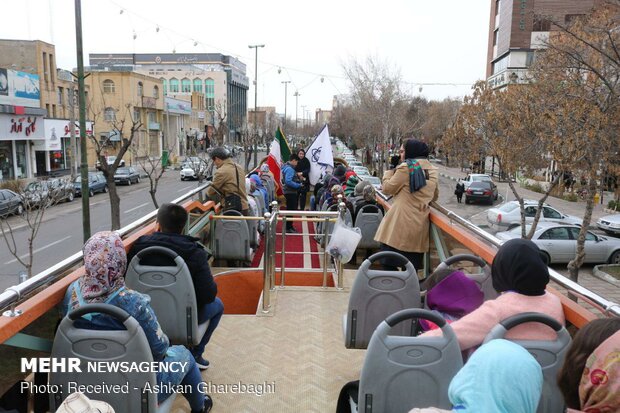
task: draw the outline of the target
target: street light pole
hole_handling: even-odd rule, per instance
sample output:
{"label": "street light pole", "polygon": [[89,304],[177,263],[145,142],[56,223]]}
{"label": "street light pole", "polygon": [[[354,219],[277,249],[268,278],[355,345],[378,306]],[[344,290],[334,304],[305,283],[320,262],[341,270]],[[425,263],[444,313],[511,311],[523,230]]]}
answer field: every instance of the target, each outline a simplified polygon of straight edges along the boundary
{"label": "street light pole", "polygon": [[287,112],[287,87],[290,82],[291,84],[291,81],[282,81],[281,83],[285,85],[285,110],[284,117],[283,128],[285,131],[286,133]]}
{"label": "street light pole", "polygon": [[298,130],[298,97],[302,95],[300,94],[297,90],[294,95],[296,99],[296,109],[295,130],[295,134],[298,135],[299,135]]}
{"label": "street light pole", "polygon": [[302,133],[304,133],[305,125],[305,111],[306,105],[302,105]]}
{"label": "street light pole", "polygon": [[254,145],[253,149],[254,155],[254,167],[258,166],[257,165],[257,134],[258,136],[257,129],[257,90],[258,86],[257,81],[257,70],[258,48],[262,48],[266,46],[264,44],[260,45],[250,45],[247,47],[255,49],[255,76],[254,85],[255,89],[254,120],[254,130],[255,134],[254,139]]}

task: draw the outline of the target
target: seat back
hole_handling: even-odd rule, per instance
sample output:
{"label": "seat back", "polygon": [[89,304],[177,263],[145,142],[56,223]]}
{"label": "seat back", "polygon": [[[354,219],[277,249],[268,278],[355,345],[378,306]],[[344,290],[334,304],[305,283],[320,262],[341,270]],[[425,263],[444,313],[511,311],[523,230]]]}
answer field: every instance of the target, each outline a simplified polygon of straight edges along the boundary
{"label": "seat back", "polygon": [[[345,346],[349,348],[366,349],[371,337],[377,326],[390,315],[398,311],[409,308],[419,308],[421,304],[419,284],[415,268],[406,258],[395,252],[385,251],[374,254],[363,262],[357,272],[350,294],[348,309],[344,322]],[[405,271],[370,270],[371,263],[388,256],[401,260],[405,264]],[[391,332],[397,335],[412,335],[412,323],[401,323]]]}
{"label": "seat back", "polygon": [[[245,220],[221,219],[215,223],[215,228],[213,236],[214,256],[215,259],[238,260],[247,262],[251,261],[250,239],[248,226]],[[224,212],[224,215],[237,216],[243,216],[240,212],[232,210]]]}
{"label": "seat back", "polygon": [[356,217],[354,226],[360,228],[363,237],[357,247],[361,249],[376,249],[380,248],[380,243],[374,240],[375,235],[383,218],[383,212],[375,205],[363,205],[358,212]]}
{"label": "seat back", "polygon": [[493,288],[491,274],[491,267],[481,258],[477,256],[469,254],[458,254],[450,257],[438,265],[431,275],[422,283],[421,287],[423,291],[428,291],[449,275],[456,271],[449,266],[461,261],[468,261],[478,265],[481,269],[482,273],[478,274],[466,274],[466,276],[477,283],[484,295],[485,301],[497,298],[498,292]]}
{"label": "seat back", "polygon": [[[125,278],[127,287],[150,296],[152,300],[150,304],[157,316],[158,321],[164,332],[169,338],[171,342],[176,344],[191,345],[198,344],[201,338],[196,333],[198,329],[197,316],[197,303],[191,274],[182,257],[170,249],[159,246],[153,246],[144,249],[137,253],[129,263]],[[140,260],[150,255],[166,256],[175,262],[175,266],[163,266],[143,265]]]}
{"label": "seat back", "polygon": [[543,389],[540,401],[538,406],[537,413],[564,412],[564,401],[563,396],[557,384],[557,375],[562,366],[571,341],[570,333],[557,320],[545,314],[530,312],[526,312],[508,318],[502,321],[489,332],[484,341],[485,343],[491,340],[505,338],[505,334],[512,328],[518,325],[529,322],[540,322],[550,327],[558,334],[554,341],[522,340],[510,340],[523,347],[534,356],[541,366],[543,374]]}
{"label": "seat back", "polygon": [[[358,402],[358,413],[385,412],[406,412],[415,407],[423,408],[431,406],[448,410],[452,407],[448,397],[448,388],[451,381],[463,364],[460,348],[455,333],[442,317],[430,311],[419,309],[405,309],[391,315],[381,322],[372,336],[361,372]],[[404,321],[418,318],[427,319],[438,325],[444,334],[440,337],[403,337],[387,335],[393,327]]]}
{"label": "seat back", "polygon": [[267,189],[268,197],[269,202],[272,202],[275,198],[275,184],[273,180],[261,177],[261,180],[266,189]]}
{"label": "seat back", "polygon": [[[116,364],[123,362],[153,362],[152,354],[146,337],[138,322],[122,309],[108,304],[89,304],[69,313],[61,322],[56,333],[50,357],[57,359],[79,358],[81,371],[51,372],[49,378],[49,385],[58,385],[58,393],[50,393],[50,411],[56,411],[66,397],[70,394],[69,383],[73,382],[83,385],[119,385],[128,388],[128,393],[107,391],[96,393],[84,392],[87,397],[109,403],[116,412],[155,412],[157,408],[157,392],[139,391],[149,385],[152,390],[157,383],[154,372],[117,372],[90,371],[86,364],[90,362],[112,362]],[[73,323],[81,317],[91,313],[101,313],[109,315],[124,325],[127,330],[93,330],[78,328]]]}

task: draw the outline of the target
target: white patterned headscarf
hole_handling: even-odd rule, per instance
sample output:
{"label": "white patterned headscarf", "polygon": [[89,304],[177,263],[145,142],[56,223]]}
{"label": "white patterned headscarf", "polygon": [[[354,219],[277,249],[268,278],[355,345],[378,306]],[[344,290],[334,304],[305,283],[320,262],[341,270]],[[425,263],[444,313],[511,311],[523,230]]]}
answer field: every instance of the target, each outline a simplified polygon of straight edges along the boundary
{"label": "white patterned headscarf", "polygon": [[105,231],[94,234],[86,243],[83,250],[85,274],[79,281],[79,287],[83,300],[88,303],[100,303],[105,302],[110,295],[125,285],[124,274],[126,270],[127,258],[123,242],[119,235],[116,232]]}

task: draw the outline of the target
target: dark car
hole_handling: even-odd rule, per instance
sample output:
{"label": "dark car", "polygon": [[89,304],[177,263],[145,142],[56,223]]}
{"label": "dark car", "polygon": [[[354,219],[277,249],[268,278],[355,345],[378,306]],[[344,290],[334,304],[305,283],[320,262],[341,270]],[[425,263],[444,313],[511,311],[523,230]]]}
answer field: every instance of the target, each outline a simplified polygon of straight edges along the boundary
{"label": "dark car", "polygon": [[6,217],[11,214],[21,215],[24,210],[22,200],[19,195],[12,191],[7,189],[0,189],[0,217]]}
{"label": "dark car", "polygon": [[471,183],[465,193],[465,200],[466,204],[474,202],[484,201],[492,205],[494,200],[498,199],[498,191],[496,186],[493,182],[489,181],[477,181]]}
{"label": "dark car", "polygon": [[66,201],[70,202],[74,200],[75,192],[73,185],[69,180],[58,178],[51,179],[31,182],[25,188],[23,197],[25,202],[29,205],[35,207],[40,207],[44,205],[49,206],[62,201]]}
{"label": "dark car", "polygon": [[124,167],[122,168],[118,168],[114,176],[114,180],[116,184],[123,183],[129,185],[133,183],[140,183],[140,176],[138,172],[132,167]]}
{"label": "dark car", "polygon": [[[107,183],[103,174],[99,173],[89,173],[88,177],[88,181],[89,195],[91,198],[95,194],[99,192],[107,193],[108,189]],[[74,182],[75,196],[81,196],[81,177],[76,177]]]}

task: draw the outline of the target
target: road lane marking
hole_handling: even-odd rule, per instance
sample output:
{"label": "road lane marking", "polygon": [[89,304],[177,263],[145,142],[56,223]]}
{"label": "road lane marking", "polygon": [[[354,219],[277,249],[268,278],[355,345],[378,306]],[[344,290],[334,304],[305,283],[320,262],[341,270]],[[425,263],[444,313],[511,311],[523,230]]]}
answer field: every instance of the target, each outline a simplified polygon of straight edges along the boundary
{"label": "road lane marking", "polygon": [[143,207],[149,204],[149,202],[145,202],[145,203],[139,205],[135,207],[128,210],[124,211],[126,214]]}
{"label": "road lane marking", "polygon": [[[63,238],[46,245],[40,248],[33,250],[33,255],[37,253],[50,247],[60,243],[72,237],[68,236]],[[17,262],[17,259],[13,259],[13,260],[4,263],[7,265]],[[18,258],[22,259],[28,257],[28,254],[23,254],[23,255]]]}
{"label": "road lane marking", "polygon": [[185,192],[192,188],[192,186],[188,186],[188,187],[183,188],[177,191],[177,192],[181,193],[179,192]]}

